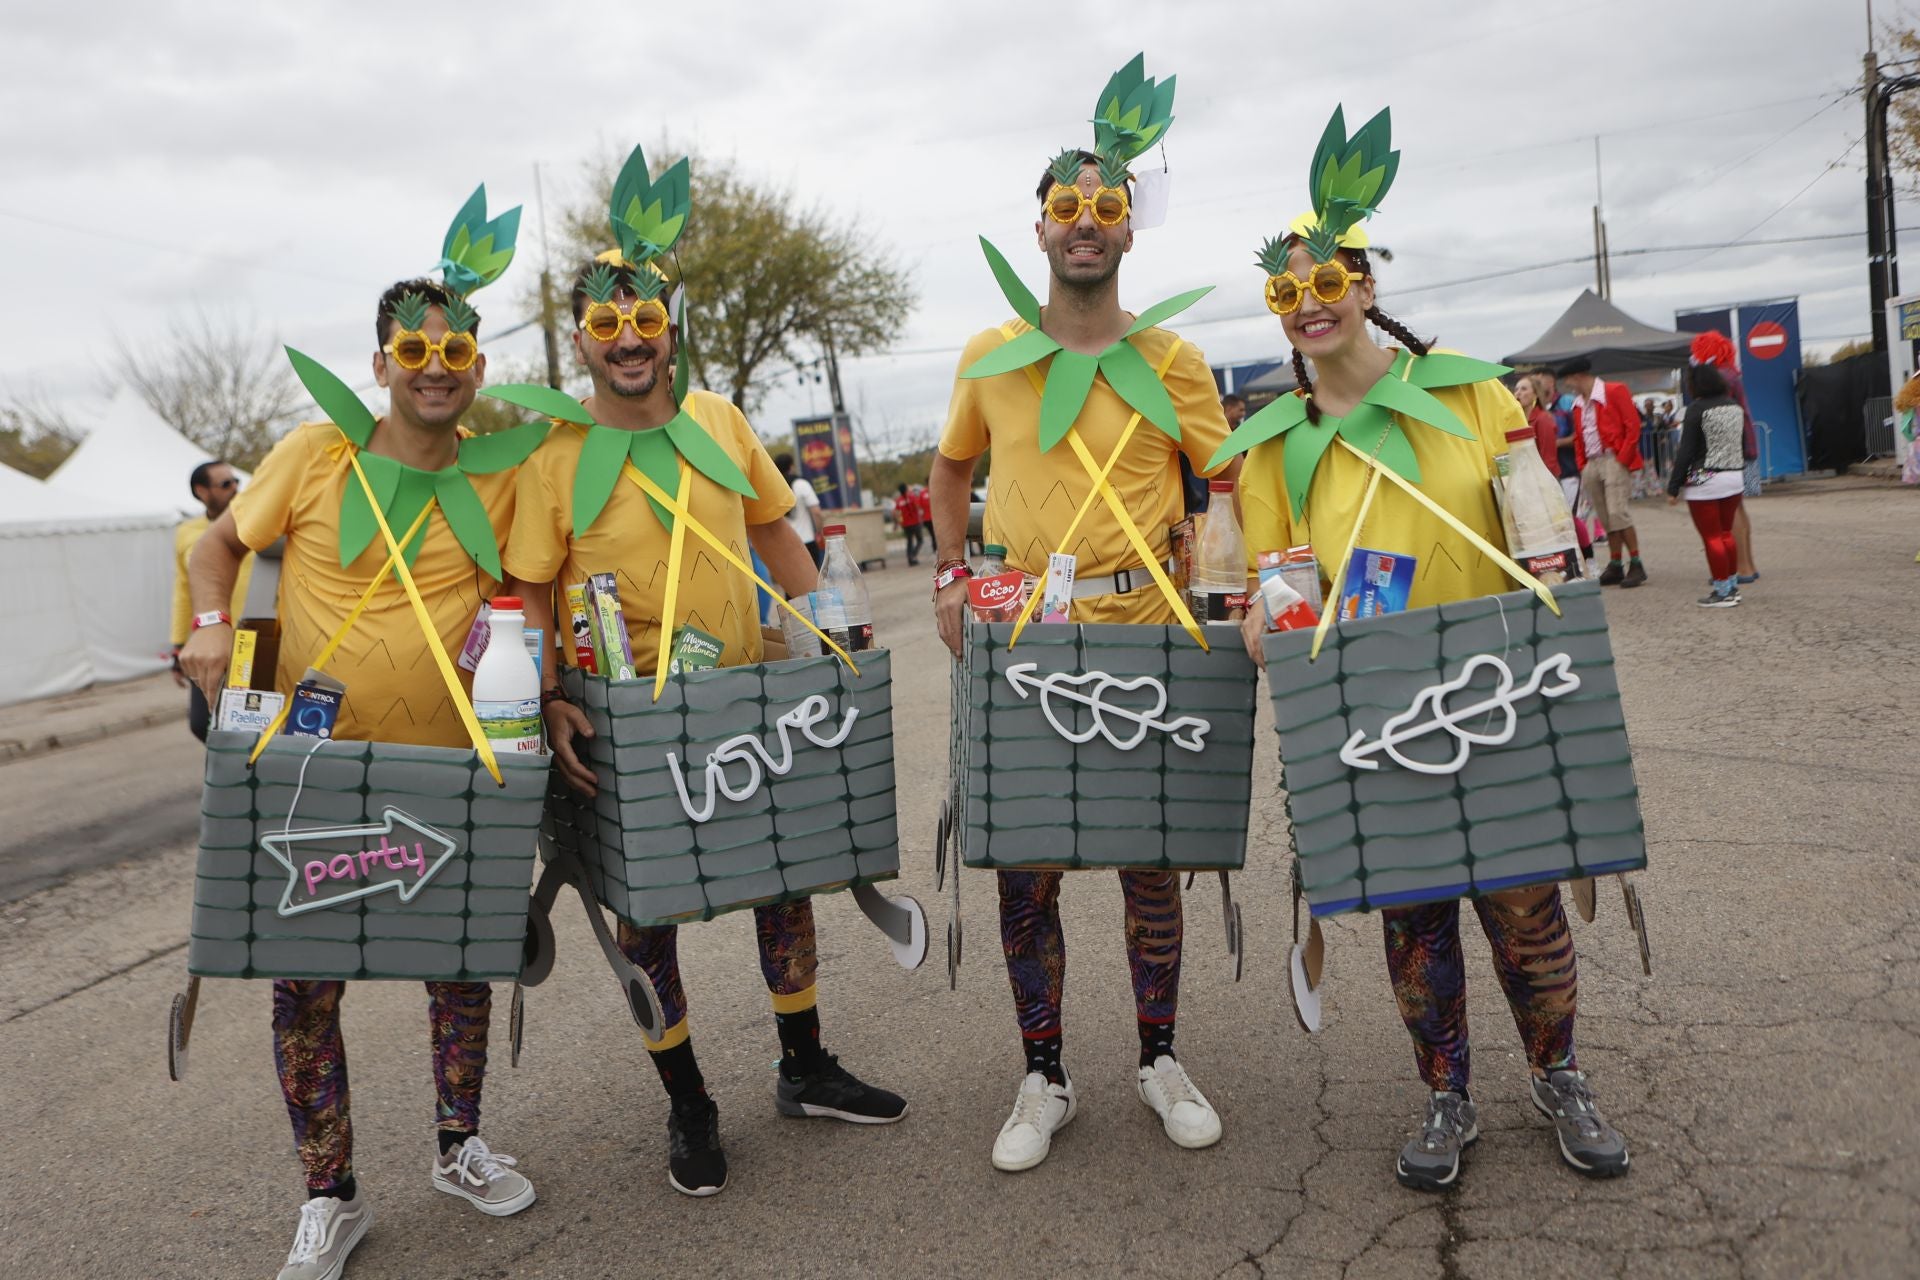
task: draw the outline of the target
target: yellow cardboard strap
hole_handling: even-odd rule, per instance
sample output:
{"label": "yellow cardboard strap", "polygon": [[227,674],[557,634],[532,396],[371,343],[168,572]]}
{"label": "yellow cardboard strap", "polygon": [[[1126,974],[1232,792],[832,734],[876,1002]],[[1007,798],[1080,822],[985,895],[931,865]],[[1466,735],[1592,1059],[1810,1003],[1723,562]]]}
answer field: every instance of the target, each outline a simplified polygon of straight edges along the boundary
{"label": "yellow cardboard strap", "polygon": [[691,515],[688,504],[676,499],[628,462],[623,467],[622,473],[645,494],[675,517],[676,527],[681,521],[697,536],[704,541],[731,566],[749,578],[819,638],[857,677],[859,669],[849,654],[789,603],[781,591],[764,580],[723,541]]}
{"label": "yellow cardboard strap", "polygon": [[[668,673],[672,634],[676,624],[678,596],[688,520],[683,517],[675,519],[671,532],[667,582],[658,642],[654,681],[653,698],[656,702],[664,688]],[[682,511],[687,507],[690,493],[691,470],[684,460],[676,456],[678,470],[677,505]]]}
{"label": "yellow cardboard strap", "polygon": [[[399,579],[421,629],[479,759],[497,785],[505,785],[495,754],[479,725],[468,695],[462,687],[455,669],[441,642],[418,590],[404,556],[360,462],[357,448],[347,454],[352,469],[366,496],[380,532],[390,552],[388,564]],[[368,590],[383,580],[387,569],[383,568]],[[265,739],[257,743],[254,755],[258,755]]]}
{"label": "yellow cardboard strap", "polygon": [[[314,670],[324,671],[327,664],[392,570],[399,553],[391,551],[387,560],[369,582],[356,603],[318,656],[309,664]],[[249,765],[256,761],[270,739],[280,732],[291,709],[291,697],[283,701],[280,710],[260,736],[249,755]],[[430,499],[400,542],[402,549],[411,542],[423,527],[436,505],[437,499]]]}
{"label": "yellow cardboard strap", "polygon": [[[1204,635],[1126,508],[1110,485],[1109,475],[1129,443],[1142,417],[1136,410],[1132,415],[1104,466],[1098,465],[1078,434],[1077,427],[1070,427],[1065,437],[1092,483],[1064,534],[1059,551],[1065,551],[1097,497],[1105,503],[1157,585],[1172,606],[1182,626],[1204,650],[1210,649]],[[1008,648],[1017,643],[1043,593],[1048,569],[1043,566],[1015,624]],[[1176,337],[1155,373],[1162,380],[1185,341]],[[1044,382],[1036,367],[1030,364],[1023,369],[1037,395],[1044,395]],[[1010,341],[1015,335],[1004,325],[1000,331]]]}
{"label": "yellow cardboard strap", "polygon": [[1317,658],[1324,637],[1339,607],[1341,589],[1368,510],[1382,477],[1397,486],[1497,564],[1517,582],[1533,591],[1556,617],[1561,610],[1549,587],[1458,518],[1389,467],[1336,436],[1336,443],[1363,461],[1370,470],[1368,486],[1354,524],[1354,531],[1331,585],[1328,607],[1324,612],[1310,651],[1310,660]]}

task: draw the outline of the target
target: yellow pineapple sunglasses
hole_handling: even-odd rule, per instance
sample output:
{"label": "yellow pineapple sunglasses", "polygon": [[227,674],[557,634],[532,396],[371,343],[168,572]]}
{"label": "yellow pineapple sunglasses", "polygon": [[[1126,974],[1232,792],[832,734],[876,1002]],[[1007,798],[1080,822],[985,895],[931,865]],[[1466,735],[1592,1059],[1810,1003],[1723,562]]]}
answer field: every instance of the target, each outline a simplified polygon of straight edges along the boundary
{"label": "yellow pineapple sunglasses", "polygon": [[1269,276],[1265,288],[1265,300],[1271,311],[1279,315],[1290,315],[1299,309],[1308,290],[1323,304],[1334,305],[1345,297],[1353,284],[1365,278],[1363,273],[1348,270],[1337,262],[1330,261],[1317,264],[1309,272],[1306,280],[1301,280],[1290,269],[1282,274]]}
{"label": "yellow pineapple sunglasses", "polygon": [[1049,193],[1046,203],[1047,214],[1053,221],[1066,225],[1076,222],[1084,209],[1091,206],[1095,221],[1102,226],[1114,226],[1126,218],[1130,209],[1129,198],[1124,188],[1100,187],[1090,197],[1077,188],[1056,184]]}
{"label": "yellow pineapple sunglasses", "polygon": [[451,372],[464,372],[473,366],[477,357],[477,344],[472,334],[464,332],[450,333],[437,342],[430,339],[422,330],[399,330],[394,333],[383,350],[404,369],[415,372],[426,367],[432,357],[437,354],[444,368]]}
{"label": "yellow pineapple sunglasses", "polygon": [[610,302],[594,302],[586,308],[579,327],[598,342],[611,342],[616,340],[623,325],[629,325],[640,339],[649,340],[659,337],[668,327],[669,317],[665,306],[657,299],[634,300],[625,310]]}

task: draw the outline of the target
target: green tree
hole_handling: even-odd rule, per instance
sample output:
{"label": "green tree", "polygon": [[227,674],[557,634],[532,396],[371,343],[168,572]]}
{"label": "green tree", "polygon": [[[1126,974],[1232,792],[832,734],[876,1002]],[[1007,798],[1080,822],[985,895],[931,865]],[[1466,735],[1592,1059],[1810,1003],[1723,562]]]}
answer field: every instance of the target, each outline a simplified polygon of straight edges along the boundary
{"label": "green tree", "polygon": [[[917,300],[909,274],[852,219],[838,220],[818,206],[802,206],[788,189],[756,185],[731,164],[693,156],[692,214],[675,250],[673,271],[688,287],[689,353],[696,381],[727,396],[750,416],[758,409],[770,384],[763,371],[800,361],[818,349],[844,358],[884,350],[903,326]],[[603,159],[586,166],[582,197],[561,212],[553,273],[562,324],[571,323],[565,294],[576,266],[611,246],[606,213],[618,159]],[[653,158],[656,175],[678,158],[664,146]],[[537,289],[528,300],[538,308]]]}
{"label": "green tree", "polygon": [[216,317],[197,309],[191,317],[175,317],[164,342],[148,350],[117,337],[119,361],[132,387],[159,417],[210,455],[244,469],[253,468],[308,401],[291,370],[277,336],[260,333],[253,323],[231,315]]}
{"label": "green tree", "polygon": [[46,478],[67,458],[79,442],[80,434],[63,414],[36,392],[11,395],[0,407],[0,463],[40,479]]}

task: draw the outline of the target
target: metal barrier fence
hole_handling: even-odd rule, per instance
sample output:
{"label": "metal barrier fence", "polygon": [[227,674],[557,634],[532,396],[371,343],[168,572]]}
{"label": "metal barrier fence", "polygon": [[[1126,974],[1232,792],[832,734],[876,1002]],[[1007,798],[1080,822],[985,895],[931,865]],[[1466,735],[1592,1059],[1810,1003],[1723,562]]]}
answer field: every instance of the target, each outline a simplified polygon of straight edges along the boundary
{"label": "metal barrier fence", "polygon": [[1891,397],[1868,397],[1863,408],[1864,448],[1866,458],[1893,457],[1897,455],[1896,426]]}

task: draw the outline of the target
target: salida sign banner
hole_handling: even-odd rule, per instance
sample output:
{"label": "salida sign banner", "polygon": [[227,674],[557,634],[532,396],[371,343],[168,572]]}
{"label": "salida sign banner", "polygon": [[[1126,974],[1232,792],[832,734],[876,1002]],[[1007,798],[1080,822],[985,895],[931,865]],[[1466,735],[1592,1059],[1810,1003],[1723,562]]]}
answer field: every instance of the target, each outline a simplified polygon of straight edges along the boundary
{"label": "salida sign banner", "polygon": [[851,508],[860,506],[860,490],[850,419],[844,414],[794,419],[795,453],[799,475],[813,484],[822,507],[830,510]]}

